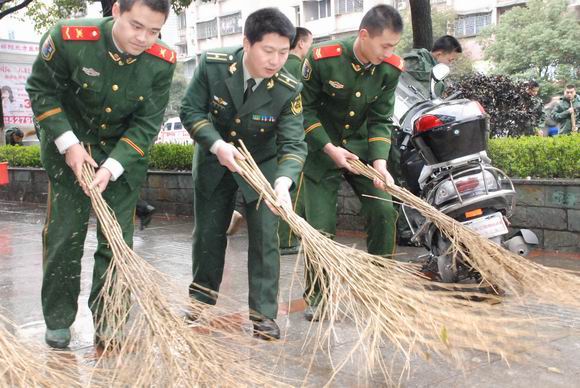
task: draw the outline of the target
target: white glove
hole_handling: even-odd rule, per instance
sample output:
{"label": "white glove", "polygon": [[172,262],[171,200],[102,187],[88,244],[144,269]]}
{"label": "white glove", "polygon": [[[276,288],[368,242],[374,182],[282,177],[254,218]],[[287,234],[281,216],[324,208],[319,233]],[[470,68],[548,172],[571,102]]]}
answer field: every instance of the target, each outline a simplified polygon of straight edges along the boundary
{"label": "white glove", "polygon": [[236,158],[241,160],[245,159],[242,155],[236,148],[236,147],[220,139],[218,140],[211,146],[210,151],[216,155],[221,165],[225,167],[230,171],[242,174],[240,166],[236,162]]}

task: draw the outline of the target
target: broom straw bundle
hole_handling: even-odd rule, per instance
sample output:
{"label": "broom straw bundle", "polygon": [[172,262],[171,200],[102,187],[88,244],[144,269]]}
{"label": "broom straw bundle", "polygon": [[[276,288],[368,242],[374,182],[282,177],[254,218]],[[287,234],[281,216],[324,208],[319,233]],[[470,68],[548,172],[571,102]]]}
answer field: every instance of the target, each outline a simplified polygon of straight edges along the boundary
{"label": "broom straw bundle", "polygon": [[65,352],[55,352],[30,344],[25,343],[17,338],[13,333],[15,329],[15,325],[4,318],[0,316],[0,387],[80,387],[85,386],[91,374],[94,384],[106,386],[110,380],[105,375],[102,370],[98,371],[83,365],[78,365],[75,355]]}
{"label": "broom straw bundle", "polygon": [[[282,385],[279,379],[262,370],[249,359],[250,339],[242,333],[216,327],[199,319],[194,329],[186,323],[166,296],[169,289],[165,290],[161,284],[171,284],[167,278],[139,256],[125,243],[120,226],[98,190],[94,189],[90,193],[92,204],[113,253],[113,259],[107,272],[105,285],[100,296],[103,308],[102,319],[94,324],[101,334],[105,351],[99,361],[100,365],[111,369],[114,381],[129,382],[131,386],[197,386]],[[200,302],[191,302],[191,312],[197,316],[212,317]],[[83,168],[83,182],[89,186],[94,176],[94,170],[86,163]]]}
{"label": "broom straw bundle", "polygon": [[[381,350],[384,345],[390,341],[409,363],[413,353],[425,354],[433,353],[448,357],[461,365],[466,349],[498,354],[505,359],[515,358],[517,352],[531,344],[534,334],[528,325],[530,320],[510,316],[500,309],[488,306],[484,309],[464,297],[479,295],[475,293],[460,293],[451,289],[444,291],[444,285],[438,290],[433,290],[432,283],[418,274],[414,265],[406,264],[376,256],[340,244],[326,237],[312,227],[288,207],[277,204],[276,194],[242,142],[240,150],[245,159],[238,161],[244,178],[271,206],[275,207],[282,219],[288,223],[295,234],[300,237],[306,264],[314,273],[322,288],[322,299],[316,312],[317,318],[327,321],[328,325],[319,325],[317,330],[318,346],[330,345],[336,321],[345,315],[353,320],[359,335],[355,348],[364,351],[367,370],[378,367],[387,380],[390,375]],[[347,360],[334,367],[336,374]]]}
{"label": "broom straw bundle", "polygon": [[498,287],[520,298],[532,296],[542,303],[565,304],[575,308],[580,308],[580,278],[578,272],[544,266],[533,262],[506,249],[466,227],[457,221],[441,212],[403,188],[393,185],[386,185],[384,177],[373,168],[358,161],[350,161],[351,165],[358,173],[371,179],[377,179],[383,182],[384,191],[397,198],[406,205],[413,207],[434,224],[446,237],[451,243],[449,254],[470,265],[481,274],[485,282],[492,287]]}

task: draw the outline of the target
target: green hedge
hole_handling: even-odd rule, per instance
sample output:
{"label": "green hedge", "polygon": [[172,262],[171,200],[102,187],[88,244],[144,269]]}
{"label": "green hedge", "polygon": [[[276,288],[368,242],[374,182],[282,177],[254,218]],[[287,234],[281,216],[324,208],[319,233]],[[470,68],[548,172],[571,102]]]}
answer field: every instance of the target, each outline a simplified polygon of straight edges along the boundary
{"label": "green hedge", "polygon": [[5,146],[0,146],[0,162],[7,161],[9,162],[9,166],[28,167],[42,167],[40,159],[40,146],[15,146],[7,145]]}
{"label": "green hedge", "polygon": [[570,135],[569,136],[543,137],[530,136],[530,137],[492,139],[489,143],[488,152],[494,166],[503,170],[508,176],[524,178],[529,176],[535,178],[580,178],[580,135]]}
{"label": "green hedge", "polygon": [[[157,144],[151,150],[149,169],[168,170],[191,170],[193,154],[193,145]],[[0,161],[8,161],[10,166],[29,167],[42,167],[40,159],[40,146],[28,146],[24,147],[18,146],[0,146]]]}
{"label": "green hedge", "polygon": [[[488,153],[494,165],[505,171],[508,176],[524,178],[530,176],[536,178],[580,178],[580,135],[573,136],[543,137],[499,138],[490,140]],[[160,170],[190,170],[193,156],[193,145],[161,144],[153,145],[150,160],[150,168]],[[2,146],[0,150],[0,161],[9,161],[11,166],[18,166],[41,167],[39,148],[34,146],[26,147]]]}

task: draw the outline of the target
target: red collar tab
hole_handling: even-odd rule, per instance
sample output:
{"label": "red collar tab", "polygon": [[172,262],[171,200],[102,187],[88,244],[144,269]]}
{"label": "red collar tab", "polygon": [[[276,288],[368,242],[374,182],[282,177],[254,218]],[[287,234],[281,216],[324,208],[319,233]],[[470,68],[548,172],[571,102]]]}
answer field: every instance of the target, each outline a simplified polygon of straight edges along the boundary
{"label": "red collar tab", "polygon": [[160,45],[156,43],[157,44],[154,44],[147,50],[145,52],[151,55],[155,56],[164,60],[172,64],[176,63],[176,55],[175,51]]}
{"label": "red collar tab", "polygon": [[68,41],[95,41],[99,40],[101,36],[100,29],[95,26],[61,26],[61,32],[63,40]]}
{"label": "red collar tab", "polygon": [[334,57],[337,57],[341,55],[343,51],[342,47],[338,43],[333,45],[324,46],[313,49],[313,56],[314,60],[317,60]]}

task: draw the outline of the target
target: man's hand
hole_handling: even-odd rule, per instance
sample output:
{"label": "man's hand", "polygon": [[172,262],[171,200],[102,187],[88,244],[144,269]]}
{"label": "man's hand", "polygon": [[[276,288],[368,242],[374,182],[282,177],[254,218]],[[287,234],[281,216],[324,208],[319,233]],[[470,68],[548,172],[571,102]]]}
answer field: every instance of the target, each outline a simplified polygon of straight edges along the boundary
{"label": "man's hand", "polygon": [[65,155],[65,160],[67,165],[71,168],[83,190],[88,193],[87,189],[82,183],[82,167],[85,162],[87,162],[95,168],[99,168],[97,164],[93,159],[87,152],[81,144],[74,144],[67,149]]}
{"label": "man's hand", "polygon": [[[385,183],[386,181],[386,186],[394,186],[394,180],[391,175],[387,170],[387,165],[386,160],[382,159],[378,159],[373,162],[373,166],[375,170],[377,170],[384,178]],[[375,187],[381,189],[385,188],[384,182],[378,179],[374,179],[373,182]]]}
{"label": "man's hand", "polygon": [[[292,184],[292,179],[285,177],[281,177],[275,180],[274,190],[276,195],[277,201],[277,205],[287,209],[292,209],[292,203],[290,194],[289,190]],[[277,215],[280,215],[276,208],[267,201],[266,202],[267,205],[272,212]]]}
{"label": "man's hand", "polygon": [[337,147],[330,143],[328,143],[323,147],[323,151],[332,159],[339,168],[343,168],[354,174],[358,174],[353,169],[348,162],[350,160],[358,160],[358,156],[341,147]]}
{"label": "man's hand", "polygon": [[574,113],[574,107],[570,106],[572,107],[568,108],[568,112],[571,114]]}
{"label": "man's hand", "polygon": [[99,188],[98,189],[101,194],[106,188],[109,182],[112,175],[110,171],[106,168],[101,167],[97,171],[93,180],[87,191],[85,189],[85,194],[89,195],[89,191],[95,188]]}
{"label": "man's hand", "polygon": [[229,171],[239,173],[237,174],[243,175],[242,171],[240,167],[236,162],[236,159],[243,160],[245,159],[241,153],[232,145],[224,142],[218,146],[218,147],[215,151],[215,155],[216,155],[220,164],[228,169]]}

